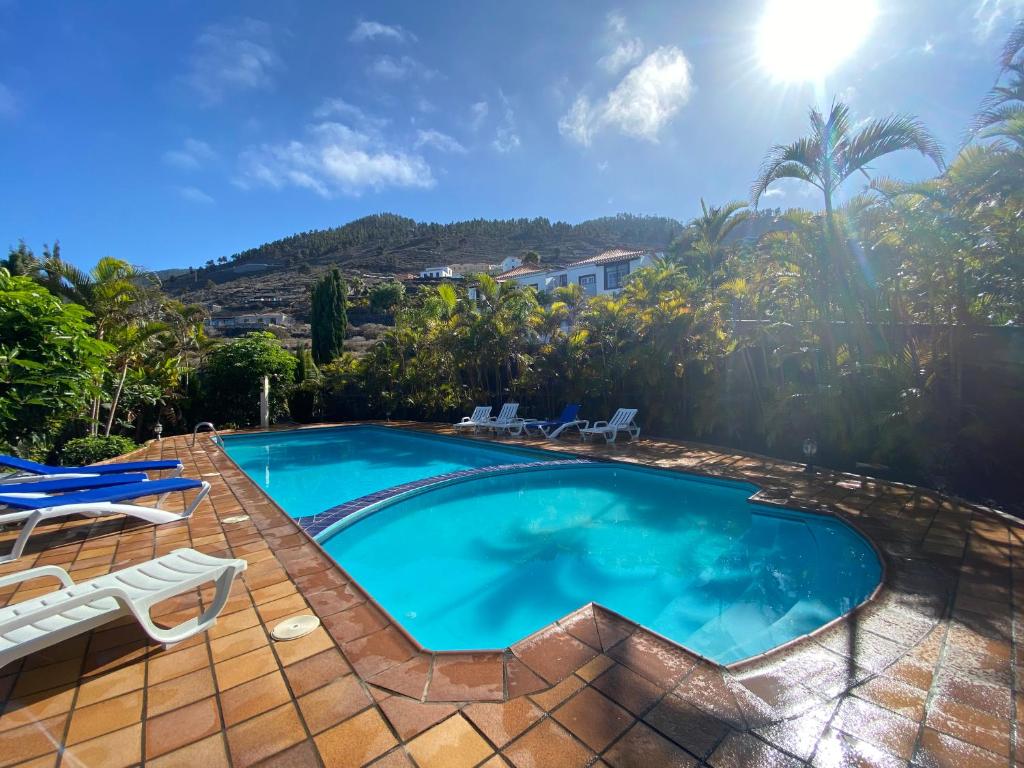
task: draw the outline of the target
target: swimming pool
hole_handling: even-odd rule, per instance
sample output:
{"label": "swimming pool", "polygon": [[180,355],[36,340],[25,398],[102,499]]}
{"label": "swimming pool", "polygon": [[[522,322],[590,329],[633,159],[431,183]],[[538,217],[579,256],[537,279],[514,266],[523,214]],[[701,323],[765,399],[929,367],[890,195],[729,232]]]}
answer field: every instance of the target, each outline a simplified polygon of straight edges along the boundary
{"label": "swimming pool", "polygon": [[360,426],[310,429],[224,436],[224,450],[248,476],[262,488],[290,517],[299,518],[320,513],[329,508],[396,485],[464,469],[506,464],[524,463],[563,457],[548,452],[489,444],[463,439],[430,435],[391,428]]}
{"label": "swimming pool", "polygon": [[882,567],[871,545],[850,527],[829,517],[749,503],[754,486],[621,465],[598,465],[518,470],[444,484],[368,508],[367,513],[321,536],[323,548],[423,645],[433,650],[504,648],[592,600],[719,663],[728,664],[763,652],[816,629],[865,601],[879,583]]}

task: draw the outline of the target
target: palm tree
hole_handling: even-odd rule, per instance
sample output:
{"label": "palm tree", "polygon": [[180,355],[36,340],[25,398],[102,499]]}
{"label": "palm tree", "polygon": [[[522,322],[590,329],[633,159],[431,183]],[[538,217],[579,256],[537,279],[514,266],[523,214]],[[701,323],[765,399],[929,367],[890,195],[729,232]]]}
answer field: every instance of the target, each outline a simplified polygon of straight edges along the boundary
{"label": "palm tree", "polygon": [[[147,327],[157,320],[162,312],[164,298],[159,292],[159,282],[155,276],[122,260],[111,257],[102,257],[93,268],[87,271],[63,260],[56,246],[53,253],[45,253],[40,266],[41,282],[53,292],[70,301],[83,305],[93,314],[97,338],[107,340],[113,335],[122,334],[126,349],[116,362],[120,373],[115,389],[114,403],[106,429],[108,435],[113,423],[113,416],[127,373],[125,360],[137,359],[135,344],[149,340],[155,333]],[[97,434],[100,408],[100,396],[94,399],[91,417],[91,434]],[[129,332],[129,327],[138,325],[147,328]]]}
{"label": "palm tree", "polygon": [[783,179],[797,179],[815,186],[822,192],[827,220],[832,223],[835,193],[850,176],[859,171],[869,178],[867,171],[868,165],[881,157],[902,150],[914,149],[933,161],[940,170],[944,167],[941,147],[919,120],[911,116],[895,115],[870,121],[860,127],[851,126],[849,107],[835,100],[826,119],[817,108],[810,109],[811,134],[787,145],[777,145],[769,151],[751,190],[751,202],[756,206],[762,196],[772,184]]}
{"label": "palm tree", "polygon": [[720,267],[725,255],[724,241],[733,230],[749,218],[749,212],[744,210],[748,204],[744,201],[734,201],[721,206],[708,206],[702,197],[701,201],[702,215],[694,219],[690,224],[695,236],[692,249],[703,261],[708,275],[714,274]]}

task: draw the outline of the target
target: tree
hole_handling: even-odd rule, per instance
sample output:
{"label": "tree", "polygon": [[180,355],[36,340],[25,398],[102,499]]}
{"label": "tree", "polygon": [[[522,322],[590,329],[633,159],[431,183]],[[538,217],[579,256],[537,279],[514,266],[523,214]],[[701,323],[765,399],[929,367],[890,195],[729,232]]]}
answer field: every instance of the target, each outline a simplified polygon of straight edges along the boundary
{"label": "tree", "polygon": [[201,374],[208,411],[206,417],[218,423],[232,423],[245,426],[255,424],[258,419],[259,394],[264,375],[270,377],[270,414],[272,420],[288,414],[287,397],[295,379],[296,359],[286,351],[271,333],[259,331],[250,333],[232,343],[220,347],[211,353]]}
{"label": "tree", "polygon": [[540,264],[541,259],[540,255],[537,251],[531,250],[523,254],[522,259],[522,263],[526,265],[537,266]]}
{"label": "tree", "polygon": [[777,145],[769,151],[751,190],[751,202],[756,206],[762,196],[772,184],[783,179],[797,179],[817,187],[822,193],[827,217],[831,219],[834,209],[834,197],[841,186],[853,173],[860,172],[867,176],[867,166],[882,156],[901,150],[913,149],[932,160],[940,170],[944,167],[941,148],[938,143],[917,119],[911,116],[898,115],[872,120],[856,130],[850,123],[849,107],[835,100],[826,119],[816,107],[810,110],[811,134],[788,145]]}
{"label": "tree", "polygon": [[401,303],[405,292],[404,286],[400,283],[392,281],[377,284],[372,287],[369,294],[369,306],[372,312],[389,312],[393,310]]}
{"label": "tree", "polygon": [[703,263],[706,274],[710,276],[717,272],[724,258],[724,243],[729,234],[738,226],[749,218],[749,213],[743,210],[748,206],[746,202],[737,201],[728,203],[720,207],[713,206],[708,207],[702,197],[701,202],[702,215],[694,219],[690,225],[695,235],[692,247],[693,252]]}
{"label": "tree", "polygon": [[85,410],[106,370],[106,357],[112,351],[108,345],[94,338],[89,314],[81,305],[65,303],[28,277],[20,276],[13,277],[4,269],[0,269],[0,443],[17,453],[44,454],[56,432],[64,423],[81,415]]}
{"label": "tree", "polygon": [[5,261],[0,263],[0,267],[7,269],[8,273],[13,276],[33,276],[39,271],[40,263],[32,251],[23,240],[19,240],[18,248],[11,248]]}
{"label": "tree", "polygon": [[341,354],[347,326],[347,287],[337,269],[332,269],[313,286],[311,298],[311,327],[313,360],[318,364],[326,364]]}

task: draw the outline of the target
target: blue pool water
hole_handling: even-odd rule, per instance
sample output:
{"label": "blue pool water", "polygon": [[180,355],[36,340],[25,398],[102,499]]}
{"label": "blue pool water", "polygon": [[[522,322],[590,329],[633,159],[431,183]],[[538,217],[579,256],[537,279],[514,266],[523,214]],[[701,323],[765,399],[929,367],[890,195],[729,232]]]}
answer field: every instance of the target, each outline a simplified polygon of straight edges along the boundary
{"label": "blue pool water", "polygon": [[224,437],[224,447],[229,456],[291,516],[297,518],[320,513],[333,506],[400,484],[463,469],[503,464],[532,462],[559,457],[546,452],[513,448],[455,438],[439,437],[384,427],[359,426],[288,431]]}
{"label": "blue pool water", "polygon": [[426,647],[436,650],[503,648],[593,600],[719,663],[730,663],[765,651],[819,627],[866,600],[880,580],[881,566],[871,545],[849,527],[831,518],[748,503],[753,486],[708,481],[668,472],[638,468],[598,465],[518,471],[439,486],[383,505],[348,526],[325,534],[324,548]]}

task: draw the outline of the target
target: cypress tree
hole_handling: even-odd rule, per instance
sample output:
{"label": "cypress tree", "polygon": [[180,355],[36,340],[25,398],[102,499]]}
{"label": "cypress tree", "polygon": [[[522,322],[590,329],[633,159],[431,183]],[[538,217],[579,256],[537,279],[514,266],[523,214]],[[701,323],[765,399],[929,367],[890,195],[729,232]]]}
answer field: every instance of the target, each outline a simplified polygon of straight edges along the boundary
{"label": "cypress tree", "polygon": [[341,354],[347,323],[347,303],[346,299],[347,289],[337,268],[331,270],[313,286],[311,300],[311,319],[312,353],[313,361],[319,365],[328,363]]}

